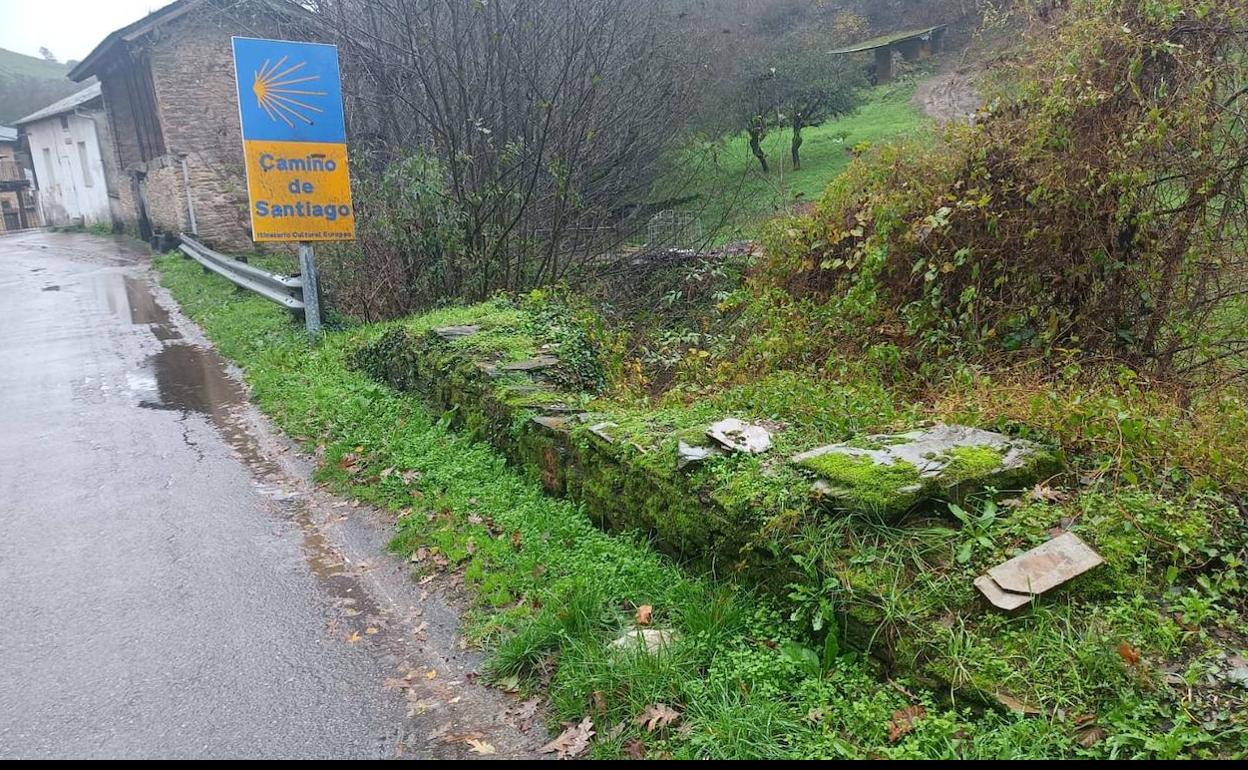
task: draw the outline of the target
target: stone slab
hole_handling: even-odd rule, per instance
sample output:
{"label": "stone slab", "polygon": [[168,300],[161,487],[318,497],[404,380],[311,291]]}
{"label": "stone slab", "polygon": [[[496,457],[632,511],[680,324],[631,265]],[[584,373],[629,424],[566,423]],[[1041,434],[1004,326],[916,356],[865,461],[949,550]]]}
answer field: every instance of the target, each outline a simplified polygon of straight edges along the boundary
{"label": "stone slab", "polygon": [[711,425],[707,431],[707,435],[725,447],[735,451],[752,454],[759,454],[765,452],[771,448],[772,444],[771,434],[766,428],[748,423],[735,418],[727,418]]}
{"label": "stone slab", "polygon": [[989,570],[986,574],[1004,591],[1017,594],[1040,595],[1102,564],[1104,560],[1075,534],[1067,532],[1034,548],[1027,552]]}
{"label": "stone slab", "polygon": [[457,339],[474,335],[481,331],[481,327],[476,325],[465,325],[461,326],[453,326],[441,327],[433,329],[434,334],[444,339],[450,340]]}
{"label": "stone slab", "polygon": [[514,372],[522,372],[533,371],[550,368],[558,365],[559,359],[553,356],[543,355],[531,358],[506,364],[498,367],[499,371]]}

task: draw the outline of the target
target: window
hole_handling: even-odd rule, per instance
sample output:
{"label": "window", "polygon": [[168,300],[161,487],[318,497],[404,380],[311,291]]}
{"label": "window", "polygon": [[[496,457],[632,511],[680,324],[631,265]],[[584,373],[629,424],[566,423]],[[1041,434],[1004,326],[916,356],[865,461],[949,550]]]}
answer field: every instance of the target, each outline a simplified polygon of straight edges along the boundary
{"label": "window", "polygon": [[60,123],[63,130],[68,130],[69,126],[68,117],[67,115],[60,115]]}
{"label": "window", "polygon": [[45,184],[52,186],[55,182],[55,173],[50,148],[45,147],[41,150],[46,171],[46,177]]}
{"label": "window", "polygon": [[93,178],[91,172],[86,144],[85,142],[78,142],[77,146],[84,184],[88,188],[93,187]]}

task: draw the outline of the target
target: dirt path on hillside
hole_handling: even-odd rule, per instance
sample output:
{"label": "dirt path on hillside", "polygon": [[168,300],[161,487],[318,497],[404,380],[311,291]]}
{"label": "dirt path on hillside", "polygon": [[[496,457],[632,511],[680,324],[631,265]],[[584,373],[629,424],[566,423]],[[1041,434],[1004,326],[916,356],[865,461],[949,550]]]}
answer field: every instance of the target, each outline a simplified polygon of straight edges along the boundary
{"label": "dirt path on hillside", "polygon": [[912,100],[914,104],[939,123],[943,124],[955,120],[969,120],[979,108],[982,101],[975,84],[984,72],[982,65],[969,61],[965,53],[949,56],[937,73],[919,83]]}

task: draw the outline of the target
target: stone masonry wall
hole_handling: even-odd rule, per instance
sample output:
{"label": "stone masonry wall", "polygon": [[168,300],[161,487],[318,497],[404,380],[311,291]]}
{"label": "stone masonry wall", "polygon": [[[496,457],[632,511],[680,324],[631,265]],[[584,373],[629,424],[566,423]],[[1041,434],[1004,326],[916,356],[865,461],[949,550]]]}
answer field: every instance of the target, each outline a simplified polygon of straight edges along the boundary
{"label": "stone masonry wall", "polygon": [[[141,51],[149,60],[166,155],[136,165],[137,147],[131,148],[133,128],[120,113],[115,117],[122,165],[132,172],[146,173],[145,187],[148,216],[156,232],[190,231],[187,196],[188,180],[196,225],[201,239],[222,251],[247,253],[257,250],[251,236],[232,52],[231,36],[307,39],[307,34],[263,4],[208,2],[195,11],[158,27],[143,41]],[[119,207],[134,212],[130,217],[138,219],[132,195],[119,189]],[[105,79],[106,101],[111,92]]]}

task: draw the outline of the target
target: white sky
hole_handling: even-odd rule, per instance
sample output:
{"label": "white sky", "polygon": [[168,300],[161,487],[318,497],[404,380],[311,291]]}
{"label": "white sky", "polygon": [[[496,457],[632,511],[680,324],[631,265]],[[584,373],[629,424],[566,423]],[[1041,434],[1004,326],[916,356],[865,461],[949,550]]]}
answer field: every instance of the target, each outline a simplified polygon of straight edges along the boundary
{"label": "white sky", "polygon": [[173,0],[0,0],[0,48],[32,56],[39,56],[39,47],[47,47],[62,62],[72,59],[81,60],[109,33],[141,18],[151,11],[166,5]]}

